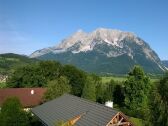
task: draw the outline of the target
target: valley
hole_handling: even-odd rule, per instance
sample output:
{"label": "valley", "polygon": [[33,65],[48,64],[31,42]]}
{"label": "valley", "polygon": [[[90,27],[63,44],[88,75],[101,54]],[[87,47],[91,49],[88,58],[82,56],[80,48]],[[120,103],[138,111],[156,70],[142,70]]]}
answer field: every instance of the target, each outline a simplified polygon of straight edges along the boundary
{"label": "valley", "polygon": [[0,126],[168,126],[168,35],[168,0],[159,1],[149,0],[0,0]]}

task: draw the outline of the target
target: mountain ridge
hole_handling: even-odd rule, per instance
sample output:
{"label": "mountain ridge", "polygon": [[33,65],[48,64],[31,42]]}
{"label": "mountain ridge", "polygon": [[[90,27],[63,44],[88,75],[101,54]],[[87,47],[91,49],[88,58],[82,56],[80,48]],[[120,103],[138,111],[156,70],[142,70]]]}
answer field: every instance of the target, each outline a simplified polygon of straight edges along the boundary
{"label": "mountain ridge", "polygon": [[[41,49],[43,50],[38,50],[31,54],[30,57],[38,57],[38,51],[43,54],[47,53],[51,51],[53,51],[53,53],[65,52],[66,50],[75,44],[77,44],[79,40],[82,44],[80,50],[79,50],[75,52],[74,50],[74,53],[77,53],[81,51],[89,51],[93,47],[94,43],[88,43],[95,39],[101,39],[105,42],[114,46],[118,46],[118,47],[122,48],[122,45],[120,45],[115,41],[118,41],[118,39],[122,39],[126,36],[133,37],[137,36],[133,33],[129,32],[124,32],[119,30],[115,30],[102,28],[98,28],[92,32],[87,33],[82,30],[80,30],[73,34],[69,37],[65,39],[62,40],[61,43],[55,46],[47,48]],[[111,39],[113,40],[111,40],[107,39],[107,37]],[[143,43],[138,43],[141,44]]]}
{"label": "mountain ridge", "polygon": [[163,65],[165,65],[168,69],[168,60],[164,60],[162,61]]}
{"label": "mountain ridge", "polygon": [[[45,60],[46,59],[52,59],[57,60],[64,63],[72,64],[76,65],[86,71],[100,73],[101,71],[109,73],[110,71],[108,70],[104,71],[105,67],[107,66],[111,68],[111,73],[119,73],[123,74],[127,72],[133,65],[140,65],[145,68],[146,71],[150,73],[161,73],[166,70],[156,52],[153,50],[151,48],[146,42],[136,35],[134,33],[117,30],[108,29],[102,28],[100,28],[93,31],[94,32],[87,33],[81,30],[73,34],[69,37],[62,40],[58,45],[40,50],[38,50],[33,53],[32,53],[30,57],[33,57]],[[91,70],[96,64],[99,66],[93,70]],[[118,62],[115,65],[115,61],[119,59],[123,62],[116,61]],[[125,66],[121,69],[126,69],[126,71],[124,70],[119,70],[122,66],[122,65]],[[97,58],[96,62],[92,61],[96,56]],[[111,67],[118,67],[118,71]],[[102,68],[100,68],[104,65],[102,64],[106,64],[107,65]],[[65,57],[60,57],[59,55],[63,56]],[[84,63],[84,59],[88,59],[85,61]],[[88,56],[92,55],[92,57]],[[79,58],[82,57],[83,59]],[[125,61],[122,60],[125,59]],[[122,57],[123,59],[120,58]],[[123,71],[125,72],[120,72]]]}

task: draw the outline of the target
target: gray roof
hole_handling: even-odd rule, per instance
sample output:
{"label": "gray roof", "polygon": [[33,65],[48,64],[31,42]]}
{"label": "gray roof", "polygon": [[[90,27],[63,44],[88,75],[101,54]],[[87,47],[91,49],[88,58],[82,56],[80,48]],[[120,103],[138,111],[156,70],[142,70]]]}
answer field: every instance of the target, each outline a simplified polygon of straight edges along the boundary
{"label": "gray roof", "polygon": [[53,100],[45,103],[32,109],[32,111],[45,125],[50,126],[54,126],[55,123],[61,120],[66,121],[67,121],[73,118],[82,114],[84,115],[76,122],[75,126],[106,126],[111,120],[111,119],[119,112],[113,109],[97,103],[81,98],[72,95],[66,94],[65,94],[60,97]]}

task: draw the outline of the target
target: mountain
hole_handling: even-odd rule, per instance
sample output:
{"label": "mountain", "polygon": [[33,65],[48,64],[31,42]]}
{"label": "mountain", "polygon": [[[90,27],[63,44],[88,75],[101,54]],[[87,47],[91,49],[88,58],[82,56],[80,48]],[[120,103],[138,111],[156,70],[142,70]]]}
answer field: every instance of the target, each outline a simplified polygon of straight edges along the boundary
{"label": "mountain", "polygon": [[168,69],[168,60],[163,60],[162,62],[164,66],[166,66]]}
{"label": "mountain", "polygon": [[16,67],[25,65],[31,63],[38,61],[37,59],[27,57],[27,56],[20,55],[11,53],[7,53],[5,54],[0,54],[0,74],[8,74]]}
{"label": "mountain", "polygon": [[92,32],[88,33],[81,30],[78,31],[69,37],[61,41],[60,44],[52,47],[42,49],[36,51],[29,56],[32,58],[36,58],[46,60],[57,60],[63,63],[68,64],[73,64],[84,70],[89,72],[93,72],[101,74],[126,74],[134,65],[139,64],[144,68],[146,72],[159,74],[163,72],[166,68],[162,64],[157,54],[152,50],[148,44],[139,37],[133,33],[116,30],[100,28]]}

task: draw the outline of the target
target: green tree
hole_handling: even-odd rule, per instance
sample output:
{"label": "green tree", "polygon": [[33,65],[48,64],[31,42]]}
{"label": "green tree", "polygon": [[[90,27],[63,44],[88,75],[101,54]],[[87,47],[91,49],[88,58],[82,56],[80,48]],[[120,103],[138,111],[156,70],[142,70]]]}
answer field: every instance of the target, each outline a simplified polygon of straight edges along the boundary
{"label": "green tree", "polygon": [[102,83],[98,83],[96,86],[96,102],[101,103],[101,104],[105,102],[103,95],[104,95],[104,85],[103,87]]}
{"label": "green tree", "polygon": [[61,76],[62,74],[62,66],[59,62],[53,61],[42,61],[37,65],[39,65],[41,76],[42,74],[44,78],[48,81],[53,80]]}
{"label": "green tree", "polygon": [[116,103],[119,107],[123,107],[124,105],[124,100],[125,98],[124,93],[124,89],[121,84],[117,84],[114,89],[113,96],[113,100],[115,105]]}
{"label": "green tree", "polygon": [[0,122],[1,126],[29,126],[28,117],[27,117],[25,112],[22,109],[21,104],[19,100],[17,98],[13,97],[14,98],[9,98],[3,103],[0,114]]}
{"label": "green tree", "polygon": [[96,102],[103,103],[104,103],[104,99],[103,95],[104,91],[104,86],[103,86],[101,77],[100,77],[95,74],[91,74],[90,76],[92,77],[93,81],[94,85],[95,83],[96,93]]}
{"label": "green tree", "polygon": [[92,101],[96,101],[96,86],[92,77],[90,76],[88,76],[84,87],[83,90],[82,97],[84,98]]}
{"label": "green tree", "polygon": [[40,71],[41,70],[39,66],[37,65],[39,64],[32,64],[30,65],[29,65],[22,67],[17,68],[12,75],[7,81],[7,86],[10,87],[18,87],[16,88],[23,87],[43,87],[41,86],[46,85],[47,82],[43,76]]}
{"label": "green tree", "polygon": [[[132,111],[134,116],[136,116],[143,117],[145,113],[148,109],[147,110],[148,102],[148,96],[151,86],[149,77],[146,76],[143,70],[140,66],[135,66],[133,70],[130,72],[128,77],[126,81],[125,82],[124,86],[125,90],[125,104],[126,108]],[[141,115],[138,115],[139,114]]]}
{"label": "green tree", "polygon": [[48,82],[47,90],[44,96],[45,100],[48,100],[46,101],[54,99],[64,94],[65,93],[69,93],[71,90],[71,85],[70,87],[69,82],[66,77],[61,76],[61,77],[54,80]]}
{"label": "green tree", "polygon": [[151,94],[150,107],[150,121],[152,126],[168,126],[168,73],[166,73],[164,77],[161,79],[160,79],[159,83],[157,83],[155,87],[154,86]]}
{"label": "green tree", "polygon": [[84,85],[86,81],[86,77],[87,77],[86,73],[82,71],[71,65],[65,65],[63,68],[63,75],[67,77],[69,81],[69,85],[70,84],[72,88],[72,92],[71,93],[75,95],[80,97],[82,95],[82,91],[84,87]]}
{"label": "green tree", "polygon": [[104,100],[107,101],[113,101],[113,94],[116,83],[112,78],[110,81],[111,82],[106,83],[106,88],[104,94]]}
{"label": "green tree", "polygon": [[46,86],[48,81],[58,78],[60,76],[61,76],[62,67],[60,63],[55,61],[43,61],[36,63],[32,64],[17,68],[14,72],[9,78],[7,82],[7,87],[18,87],[16,88],[23,87],[44,87]]}

